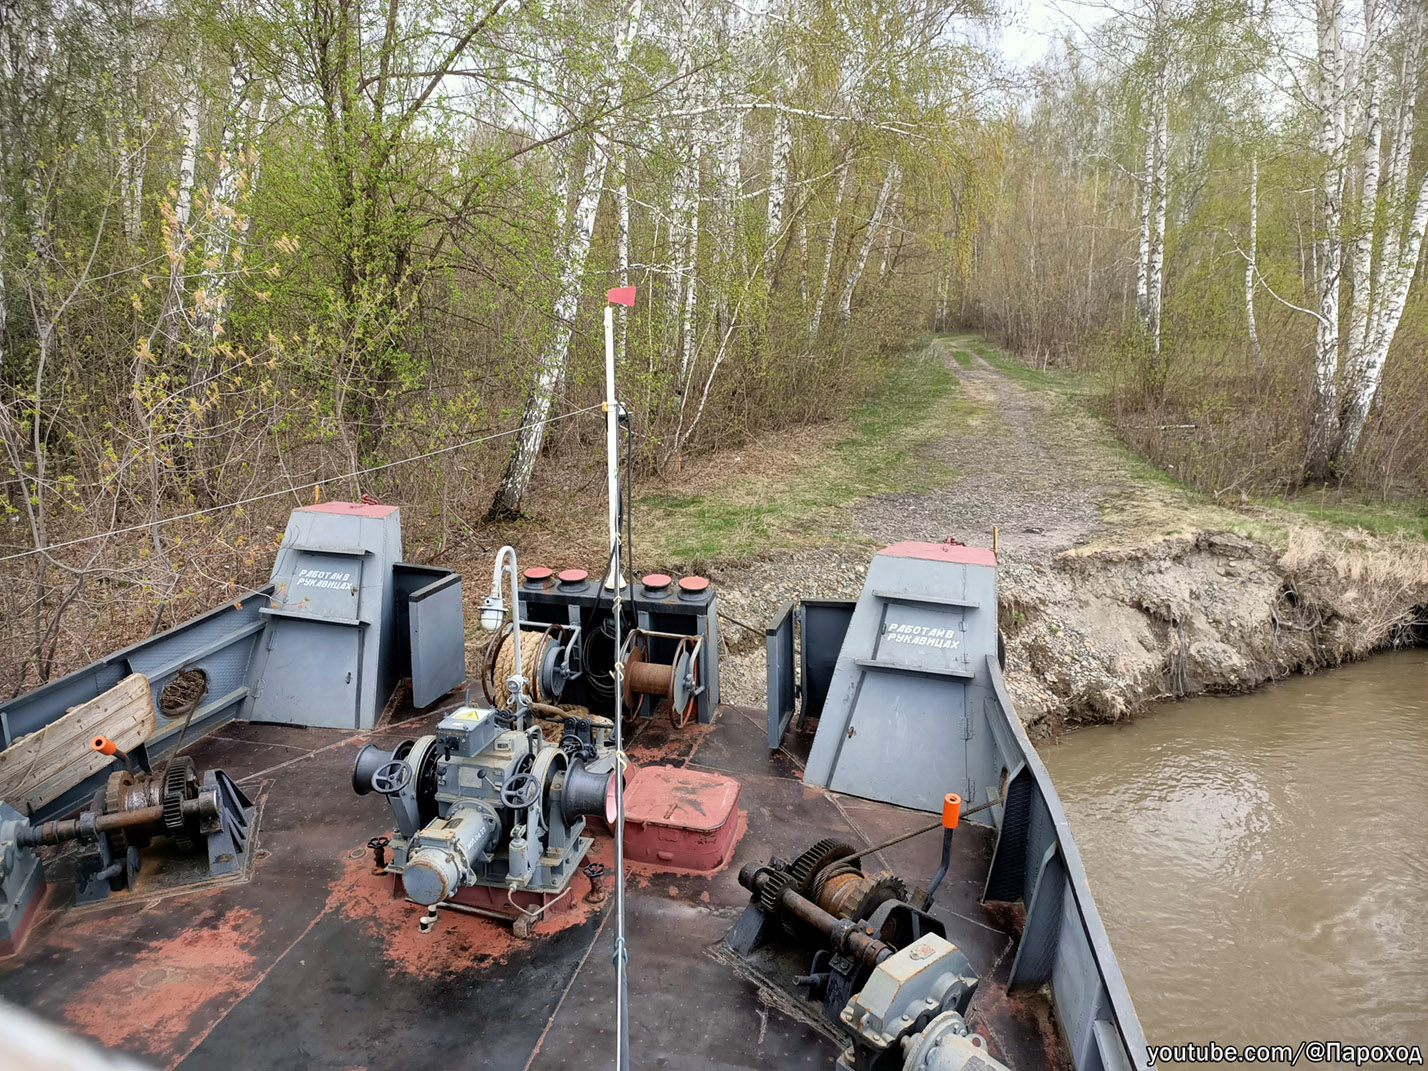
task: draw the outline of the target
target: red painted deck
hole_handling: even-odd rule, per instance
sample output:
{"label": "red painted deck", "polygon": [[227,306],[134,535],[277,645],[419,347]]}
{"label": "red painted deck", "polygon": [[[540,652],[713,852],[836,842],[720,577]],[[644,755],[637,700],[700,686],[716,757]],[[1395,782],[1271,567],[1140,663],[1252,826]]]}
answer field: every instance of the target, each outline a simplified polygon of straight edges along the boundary
{"label": "red painted deck", "polygon": [[[56,1024],[166,1068],[225,1069],[561,1069],[605,1065],[614,1055],[611,901],[587,905],[588,878],[577,876],[571,910],[553,913],[524,941],[496,921],[446,911],[430,936],[417,932],[421,909],[393,896],[390,879],[372,875],[366,840],[389,829],[389,809],[379,796],[355,797],[348,783],[353,756],[369,740],[390,745],[435,723],[440,711],[365,734],[243,723],[227,726],[191,748],[200,767],[220,766],[264,799],[254,872],[246,883],[173,893],[118,896],[99,906],[67,909],[66,859],[50,857],[51,903],[19,955],[0,961],[0,996]],[[665,717],[641,724],[626,747],[634,763],[735,778],[740,783],[732,860],[712,874],[691,874],[663,864],[631,866],[628,910],[633,1064],[692,1071],[738,1068],[831,1068],[839,1047],[829,1026],[809,1005],[765,990],[758,973],[731,963],[721,941],[749,900],[735,876],[745,862],[795,854],[825,836],[873,843],[928,823],[928,815],[805,788],[798,779],[809,736],[769,756],[762,713],[724,707],[713,724],[676,730]],[[1018,913],[978,903],[992,840],[990,832],[964,822],[936,911],[984,979],[973,1016],[997,1053],[1021,1070],[1061,1063],[1056,1032],[1036,998],[1008,1000],[999,983],[1011,966]],[[932,836],[897,845],[875,864],[897,870],[910,884],[924,883],[937,866],[941,839]],[[767,978],[803,973],[809,956],[801,951],[758,965]],[[597,836],[593,859],[611,862],[610,839]]]}

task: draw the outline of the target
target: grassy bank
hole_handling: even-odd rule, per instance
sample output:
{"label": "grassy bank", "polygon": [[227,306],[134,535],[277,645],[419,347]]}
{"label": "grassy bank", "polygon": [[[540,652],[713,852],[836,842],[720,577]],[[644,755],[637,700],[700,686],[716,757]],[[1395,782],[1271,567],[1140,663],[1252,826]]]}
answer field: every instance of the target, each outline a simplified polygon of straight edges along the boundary
{"label": "grassy bank", "polygon": [[644,548],[655,560],[685,565],[743,558],[761,552],[819,544],[860,541],[849,524],[851,504],[870,494],[911,490],[954,479],[956,473],[928,456],[924,448],[956,425],[983,418],[981,410],[963,397],[955,377],[938,355],[922,347],[884,359],[877,391],[842,424],[804,429],[721,454],[699,466],[689,466],[666,486],[636,498],[635,520]]}

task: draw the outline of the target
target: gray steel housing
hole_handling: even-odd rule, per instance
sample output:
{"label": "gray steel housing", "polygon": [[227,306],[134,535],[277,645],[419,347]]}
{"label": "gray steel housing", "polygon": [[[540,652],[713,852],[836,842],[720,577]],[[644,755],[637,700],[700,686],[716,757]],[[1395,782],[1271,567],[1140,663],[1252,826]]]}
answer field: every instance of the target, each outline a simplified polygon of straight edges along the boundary
{"label": "gray steel housing", "polygon": [[[133,672],[149,678],[158,728],[145,744],[149,758],[157,759],[174,746],[181,731],[190,741],[233,719],[359,729],[373,728],[399,679],[411,675],[415,702],[432,702],[465,679],[460,575],[449,570],[401,563],[400,513],[396,508],[350,503],[330,503],[293,510],[268,584],[0,705],[0,749],[56,720],[74,706],[91,700]],[[189,719],[166,717],[159,702],[165,685],[186,670],[201,670],[207,677],[208,693]],[[86,805],[109,775],[106,768],[26,817],[41,822]]]}
{"label": "gray steel housing", "polygon": [[[933,544],[900,544],[876,554],[842,643],[804,778],[805,783],[925,810],[940,811],[944,793],[957,791],[968,806],[1001,798],[1001,802],[964,820],[995,826],[997,840],[982,899],[1024,903],[1026,916],[1008,988],[1047,986],[1078,1071],[1126,1071],[1147,1065],[1147,1045],[1088,884],[1085,869],[1054,786],[1013,709],[997,659],[996,562],[989,551]],[[786,663],[791,645],[777,633],[770,641],[770,731],[776,731],[775,708],[787,702]],[[781,699],[774,699],[776,674]]]}

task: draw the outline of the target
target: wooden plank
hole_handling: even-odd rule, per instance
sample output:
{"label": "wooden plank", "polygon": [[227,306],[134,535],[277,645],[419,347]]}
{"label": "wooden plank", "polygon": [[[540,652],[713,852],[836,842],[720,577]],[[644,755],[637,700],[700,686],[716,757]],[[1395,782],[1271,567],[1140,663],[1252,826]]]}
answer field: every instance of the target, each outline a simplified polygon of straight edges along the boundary
{"label": "wooden plank", "polygon": [[76,706],[41,729],[18,739],[0,754],[0,798],[28,815],[91,775],[113,763],[113,759],[90,749],[90,739],[101,734],[108,737],[122,750],[128,750],[150,738],[158,726],[148,677],[134,673],[92,700]]}

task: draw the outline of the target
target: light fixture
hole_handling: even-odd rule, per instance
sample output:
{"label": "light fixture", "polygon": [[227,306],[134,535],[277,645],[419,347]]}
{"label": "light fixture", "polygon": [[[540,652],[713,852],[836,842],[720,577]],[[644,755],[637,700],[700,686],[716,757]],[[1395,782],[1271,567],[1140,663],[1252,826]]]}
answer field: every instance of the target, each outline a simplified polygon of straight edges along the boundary
{"label": "light fixture", "polygon": [[493,592],[483,600],[480,613],[480,625],[483,630],[493,632],[500,628],[504,620],[506,612],[506,605],[499,593]]}

